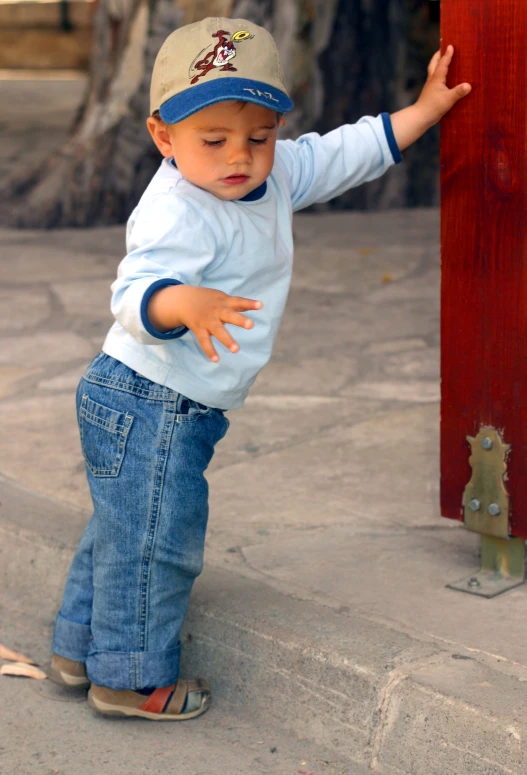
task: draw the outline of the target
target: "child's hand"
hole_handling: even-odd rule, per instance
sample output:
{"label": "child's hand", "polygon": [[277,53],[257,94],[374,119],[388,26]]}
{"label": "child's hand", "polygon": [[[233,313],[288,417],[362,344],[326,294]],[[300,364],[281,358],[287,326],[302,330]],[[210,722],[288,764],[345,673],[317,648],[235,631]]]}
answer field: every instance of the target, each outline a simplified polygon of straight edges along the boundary
{"label": "child's hand", "polygon": [[423,114],[429,126],[434,125],[461,99],[469,94],[471,90],[470,84],[464,83],[458,85],[450,90],[446,84],[448,71],[454,52],[453,46],[449,45],[444,55],[439,50],[432,58],[428,67],[428,77],[416,105]]}
{"label": "child's hand", "polygon": [[164,288],[153,294],[148,306],[148,316],[153,326],[158,330],[171,330],[183,325],[190,329],[195,335],[205,353],[214,363],[220,360],[211,340],[212,335],[232,352],[238,352],[239,346],[225,328],[226,322],[248,330],[254,326],[253,321],[241,314],[240,311],[258,310],[263,307],[262,302],[239,297],[230,296],[218,290],[184,285],[178,285]]}
{"label": "child's hand", "polygon": [[420,96],[416,103],[391,115],[392,127],[399,150],[403,150],[412,144],[443,117],[458,101],[470,93],[472,87],[467,83],[463,83],[451,89],[446,85],[448,69],[454,53],[453,46],[448,46],[445,54],[441,56],[440,50],[435,54],[428,67],[428,77]]}

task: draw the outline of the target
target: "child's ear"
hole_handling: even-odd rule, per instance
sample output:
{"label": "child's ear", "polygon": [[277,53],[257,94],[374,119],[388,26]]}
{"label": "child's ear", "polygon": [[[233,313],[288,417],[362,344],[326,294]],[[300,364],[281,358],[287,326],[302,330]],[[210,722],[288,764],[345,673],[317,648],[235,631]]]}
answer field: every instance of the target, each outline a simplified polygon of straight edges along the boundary
{"label": "child's ear", "polygon": [[146,124],[152,138],[157,148],[164,157],[169,158],[173,156],[172,148],[166,125],[161,119],[151,116],[146,119]]}
{"label": "child's ear", "polygon": [[286,121],[284,117],[281,117],[278,123],[279,127],[283,127],[286,125]]}

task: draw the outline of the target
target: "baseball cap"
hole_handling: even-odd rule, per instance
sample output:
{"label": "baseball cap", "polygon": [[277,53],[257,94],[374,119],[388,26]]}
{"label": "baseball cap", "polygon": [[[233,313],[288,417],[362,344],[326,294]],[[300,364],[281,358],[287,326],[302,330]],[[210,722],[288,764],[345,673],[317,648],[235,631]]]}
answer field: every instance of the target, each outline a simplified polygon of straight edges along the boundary
{"label": "baseball cap", "polygon": [[258,104],[283,113],[292,111],[293,103],[287,92],[276,46],[272,37],[266,29],[247,20],[224,18],[207,18],[201,21],[176,29],[164,42],[155,60],[152,77],[150,95],[150,114],[157,110],[166,123],[173,124],[212,104],[227,100],[236,100]]}

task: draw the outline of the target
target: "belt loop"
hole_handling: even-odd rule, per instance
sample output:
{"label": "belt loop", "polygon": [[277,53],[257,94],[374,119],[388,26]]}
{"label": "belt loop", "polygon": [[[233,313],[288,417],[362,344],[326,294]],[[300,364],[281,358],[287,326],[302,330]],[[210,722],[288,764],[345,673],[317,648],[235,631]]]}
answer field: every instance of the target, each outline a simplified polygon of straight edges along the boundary
{"label": "belt loop", "polygon": [[177,397],[176,402],[176,414],[179,414],[178,415],[182,413],[182,404],[185,397],[181,394],[180,393],[176,393]]}

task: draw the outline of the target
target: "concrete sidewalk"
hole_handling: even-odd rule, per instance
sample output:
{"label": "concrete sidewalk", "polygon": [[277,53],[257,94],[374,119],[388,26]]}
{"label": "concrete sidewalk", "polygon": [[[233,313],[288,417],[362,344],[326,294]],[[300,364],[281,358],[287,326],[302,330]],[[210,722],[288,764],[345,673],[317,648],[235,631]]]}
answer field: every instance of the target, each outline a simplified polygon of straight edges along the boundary
{"label": "concrete sidewalk", "polygon": [[[217,697],[230,700],[248,719],[263,719],[331,751],[342,760],[379,772],[418,775],[521,775],[527,766],[522,740],[527,727],[526,587],[489,601],[447,590],[444,586],[478,567],[477,540],[456,523],[441,519],[438,508],[438,338],[439,298],[438,212],[423,210],[372,214],[300,215],[296,221],[296,269],[289,303],[273,359],[257,381],[245,408],[231,414],[231,429],[210,468],[211,510],[205,572],[196,585],[193,607],[185,629],[185,670],[209,676]],[[2,283],[0,370],[0,473],[3,477],[0,513],[2,591],[0,601],[33,627],[31,636],[0,629],[0,640],[44,654],[69,561],[90,509],[74,413],[74,390],[84,367],[99,348],[109,323],[109,287],[124,249],[123,228],[84,231],[0,232]]]}

